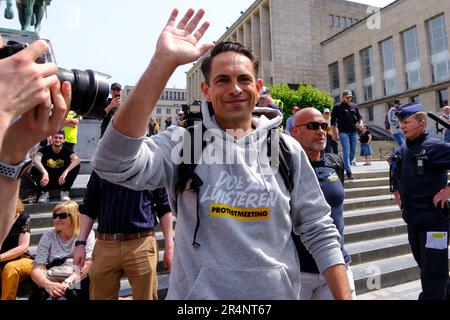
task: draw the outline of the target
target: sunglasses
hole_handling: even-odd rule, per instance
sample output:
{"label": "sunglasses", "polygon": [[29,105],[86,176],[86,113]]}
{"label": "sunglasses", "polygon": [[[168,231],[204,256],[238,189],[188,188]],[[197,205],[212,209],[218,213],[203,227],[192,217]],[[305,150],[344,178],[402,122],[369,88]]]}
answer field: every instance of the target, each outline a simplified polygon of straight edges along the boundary
{"label": "sunglasses", "polygon": [[58,217],[61,220],[67,219],[68,217],[68,213],[64,212],[60,213],[53,213],[53,220],[57,219]]}
{"label": "sunglasses", "polygon": [[326,122],[311,122],[304,124],[296,125],[296,127],[305,126],[306,126],[307,129],[312,130],[318,130],[319,128],[323,130],[326,130],[328,127],[328,123]]}

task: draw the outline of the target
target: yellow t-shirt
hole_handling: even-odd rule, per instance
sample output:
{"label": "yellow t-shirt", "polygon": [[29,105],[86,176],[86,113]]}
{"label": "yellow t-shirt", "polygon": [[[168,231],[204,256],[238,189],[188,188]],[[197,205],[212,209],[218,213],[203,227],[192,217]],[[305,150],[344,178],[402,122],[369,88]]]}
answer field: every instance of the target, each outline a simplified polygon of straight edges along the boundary
{"label": "yellow t-shirt", "polygon": [[[73,127],[65,126],[64,125],[65,139],[66,142],[76,144],[77,142],[77,134],[78,126]],[[76,115],[77,114],[73,111],[69,111],[68,115],[66,119],[71,119],[75,117]]]}

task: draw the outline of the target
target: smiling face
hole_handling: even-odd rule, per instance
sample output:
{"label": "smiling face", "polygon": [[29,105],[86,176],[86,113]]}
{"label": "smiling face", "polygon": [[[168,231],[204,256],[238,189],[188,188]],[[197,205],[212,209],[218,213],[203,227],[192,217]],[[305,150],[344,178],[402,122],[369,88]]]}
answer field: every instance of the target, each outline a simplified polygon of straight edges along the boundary
{"label": "smiling face", "polygon": [[[70,213],[66,212],[64,207],[53,212],[53,222],[55,227],[55,231],[57,232],[64,231],[68,231],[72,229],[73,229],[72,217],[71,217]],[[65,215],[63,214],[66,213]],[[63,217],[66,216],[65,218]]]}
{"label": "smiling face", "polygon": [[213,105],[214,110],[217,123],[223,129],[242,129],[245,131],[251,129],[252,112],[256,103],[262,85],[262,81],[256,79],[252,62],[245,55],[231,51],[226,51],[215,56],[212,60],[209,78],[209,83],[205,82],[202,83],[202,91],[205,99]]}

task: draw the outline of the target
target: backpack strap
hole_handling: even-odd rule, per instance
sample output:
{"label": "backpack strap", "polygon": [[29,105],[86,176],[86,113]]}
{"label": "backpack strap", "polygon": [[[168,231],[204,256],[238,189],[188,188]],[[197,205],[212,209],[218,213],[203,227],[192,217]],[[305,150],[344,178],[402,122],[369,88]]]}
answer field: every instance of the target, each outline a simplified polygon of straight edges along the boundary
{"label": "backpack strap", "polygon": [[338,155],[337,155],[330,153],[326,153],[325,155],[329,158],[334,165],[335,169],[335,170],[342,184],[344,186],[345,174],[344,166],[342,158]]}
{"label": "backpack strap", "polygon": [[[186,128],[186,130],[183,141],[183,147],[180,152],[180,156],[183,161],[182,163],[178,165],[177,176],[178,180],[176,185],[177,203],[179,198],[179,194],[185,191],[189,191],[196,192],[196,218],[197,218],[193,240],[192,245],[196,247],[200,247],[200,245],[196,240],[196,239],[200,225],[200,215],[198,203],[198,190],[203,184],[202,179],[195,173],[195,169],[202,155],[203,151],[207,143],[203,140],[204,134],[206,131],[206,127],[202,124],[201,136],[199,137],[201,140],[201,144],[196,141],[197,136],[195,133],[198,127],[196,125]],[[188,149],[190,150],[190,158],[187,163],[184,162],[183,151]],[[188,180],[192,180],[188,188],[187,186]]]}
{"label": "backpack strap", "polygon": [[283,135],[279,133],[278,129],[268,130],[267,141],[267,155],[270,160],[271,158],[272,130],[277,130],[279,137],[279,159],[278,165],[279,165],[278,169],[288,191],[291,193],[294,187],[293,178],[293,171],[292,156],[287,144]]}

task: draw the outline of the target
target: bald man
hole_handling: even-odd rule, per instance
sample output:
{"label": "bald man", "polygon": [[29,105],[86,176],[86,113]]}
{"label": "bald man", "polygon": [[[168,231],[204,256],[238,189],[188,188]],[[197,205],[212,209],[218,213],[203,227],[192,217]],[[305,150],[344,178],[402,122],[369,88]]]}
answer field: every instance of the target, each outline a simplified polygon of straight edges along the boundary
{"label": "bald man", "polygon": [[[344,175],[344,170],[342,160],[340,156],[323,153],[327,142],[326,135],[326,131],[328,127],[328,122],[319,110],[312,108],[305,108],[297,112],[294,118],[294,125],[292,129],[291,134],[301,145],[307,155],[319,181],[320,186],[327,202],[331,207],[331,216],[341,236],[341,249],[346,265],[347,275],[352,293],[352,297],[356,298],[353,276],[349,265],[351,261],[349,254],[344,250],[343,239],[344,224],[343,213],[344,189],[343,185]],[[301,291],[300,295],[302,300],[329,300],[333,299],[331,292],[324,278],[320,273],[312,256],[306,249],[300,240],[299,236],[293,235],[294,241],[299,255],[301,274]],[[348,279],[340,279],[344,282]]]}

